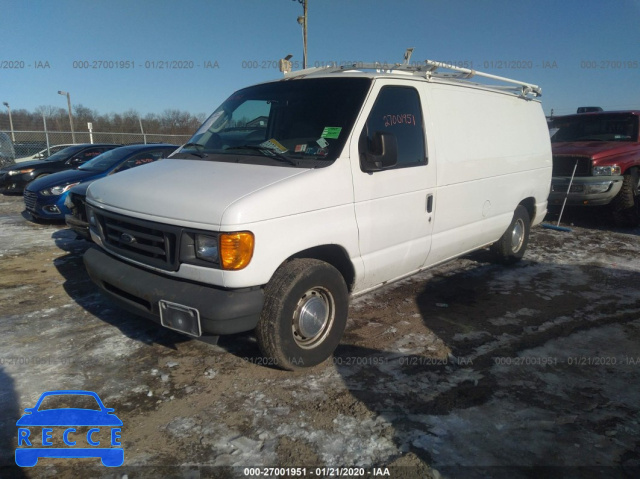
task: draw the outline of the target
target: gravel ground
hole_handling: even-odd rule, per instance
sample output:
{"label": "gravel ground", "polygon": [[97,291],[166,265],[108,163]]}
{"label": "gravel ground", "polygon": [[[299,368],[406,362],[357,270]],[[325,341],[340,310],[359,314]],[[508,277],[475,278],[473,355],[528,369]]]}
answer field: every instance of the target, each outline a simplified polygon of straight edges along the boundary
{"label": "gravel ground", "polygon": [[[353,300],[344,339],[332,359],[310,370],[291,373],[265,366],[251,333],[225,337],[216,345],[186,338],[118,309],[99,293],[83,270],[82,255],[89,245],[60,224],[36,224],[28,219],[19,196],[0,196],[0,477],[246,477],[258,467],[263,475],[330,477],[337,467],[357,467],[349,472],[398,478],[438,477],[640,477],[640,290],[639,230],[617,230],[606,223],[606,209],[565,212],[563,224],[573,227],[569,233],[535,227],[525,259],[513,267],[494,266],[484,250]],[[123,422],[124,465],[116,469],[102,467],[98,459],[41,459],[34,468],[16,468],[17,420],[46,390],[79,389],[95,391]],[[306,468],[270,472],[269,467]]]}

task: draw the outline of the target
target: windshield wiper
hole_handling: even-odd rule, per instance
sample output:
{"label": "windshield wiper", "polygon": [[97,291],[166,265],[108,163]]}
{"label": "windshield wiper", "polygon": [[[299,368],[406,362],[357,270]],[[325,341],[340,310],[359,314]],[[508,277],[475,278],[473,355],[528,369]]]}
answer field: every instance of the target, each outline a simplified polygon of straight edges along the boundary
{"label": "windshield wiper", "polygon": [[203,158],[207,156],[206,154],[201,152],[201,150],[204,150],[204,146],[198,143],[191,142],[183,145],[180,150],[180,153],[182,153],[184,148],[189,147],[194,147],[198,151],[194,152],[184,152],[184,153]]}
{"label": "windshield wiper", "polygon": [[272,149],[258,145],[243,145],[239,146],[228,147],[224,150],[246,149],[260,152],[265,156],[276,159],[282,162],[285,162],[294,166],[298,166],[296,162],[280,153]]}

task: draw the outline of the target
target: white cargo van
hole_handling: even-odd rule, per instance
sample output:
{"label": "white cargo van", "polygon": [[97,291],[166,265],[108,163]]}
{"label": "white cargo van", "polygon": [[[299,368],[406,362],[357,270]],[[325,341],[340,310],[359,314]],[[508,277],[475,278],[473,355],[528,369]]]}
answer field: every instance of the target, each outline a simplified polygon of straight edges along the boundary
{"label": "white cargo van", "polygon": [[[339,343],[347,319],[349,298],[490,244],[497,259],[509,263],[520,259],[526,250],[530,227],[541,222],[546,212],[552,164],[549,136],[537,86],[427,61],[415,67],[406,61],[393,67],[371,64],[305,70],[286,74],[284,79],[252,86],[233,93],[171,158],[92,183],[86,197],[92,237],[97,246],[87,251],[84,260],[92,280],[121,305],[164,326],[192,336],[227,334],[254,330],[266,363],[289,369],[312,366],[328,358]],[[474,75],[492,84],[472,83],[467,79]]]}

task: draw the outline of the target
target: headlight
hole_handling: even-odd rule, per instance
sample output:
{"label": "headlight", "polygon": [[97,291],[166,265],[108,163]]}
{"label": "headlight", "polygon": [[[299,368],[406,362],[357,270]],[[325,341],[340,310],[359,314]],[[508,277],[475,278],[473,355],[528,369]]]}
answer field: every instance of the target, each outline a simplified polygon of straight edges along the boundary
{"label": "headlight", "polygon": [[609,166],[594,166],[592,172],[593,176],[618,176],[621,174],[621,170],[620,166],[614,165]]}
{"label": "headlight", "polygon": [[75,182],[77,183],[67,184],[69,185],[56,186],[42,190],[39,192],[44,196],[48,196],[52,195],[56,196],[60,195],[64,193],[74,186],[78,184],[80,182]]}
{"label": "headlight", "polygon": [[219,262],[218,249],[218,238],[216,237],[200,234],[196,234],[195,239],[196,257],[200,259],[212,262]]}
{"label": "headlight", "polygon": [[9,176],[13,176],[21,174],[25,174],[30,173],[34,171],[34,167],[30,169],[12,170],[11,169],[8,173]]}

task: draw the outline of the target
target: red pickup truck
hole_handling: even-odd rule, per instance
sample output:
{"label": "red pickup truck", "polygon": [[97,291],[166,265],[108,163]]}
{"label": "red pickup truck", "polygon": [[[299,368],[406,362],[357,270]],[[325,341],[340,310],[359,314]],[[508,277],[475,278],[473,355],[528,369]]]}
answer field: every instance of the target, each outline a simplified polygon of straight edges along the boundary
{"label": "red pickup truck", "polygon": [[636,226],[640,224],[640,148],[639,125],[640,111],[613,111],[605,112],[584,113],[564,116],[554,118],[550,126],[553,160],[553,174],[549,204],[554,205],[563,204],[572,175],[573,179],[567,199],[567,205],[609,205],[613,219],[619,226]]}

